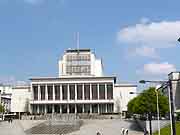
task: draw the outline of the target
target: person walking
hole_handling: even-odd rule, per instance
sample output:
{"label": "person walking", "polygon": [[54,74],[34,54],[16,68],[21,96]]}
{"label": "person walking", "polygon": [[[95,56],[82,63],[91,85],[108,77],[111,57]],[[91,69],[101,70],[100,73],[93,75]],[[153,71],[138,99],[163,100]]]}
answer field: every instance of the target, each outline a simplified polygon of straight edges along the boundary
{"label": "person walking", "polygon": [[125,129],[123,127],[121,130],[121,135],[124,135],[125,131]]}
{"label": "person walking", "polygon": [[144,128],[144,135],[148,135],[148,132],[146,128]]}
{"label": "person walking", "polygon": [[128,135],[128,129],[125,129],[125,135]]}

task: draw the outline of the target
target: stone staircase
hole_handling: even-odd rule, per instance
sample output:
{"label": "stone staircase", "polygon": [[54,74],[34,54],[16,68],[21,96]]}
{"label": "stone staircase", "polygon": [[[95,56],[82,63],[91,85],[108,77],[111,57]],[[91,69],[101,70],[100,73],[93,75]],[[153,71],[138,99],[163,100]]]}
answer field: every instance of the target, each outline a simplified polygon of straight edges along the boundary
{"label": "stone staircase", "polygon": [[49,120],[51,121],[47,121],[36,126],[31,128],[31,129],[26,130],[25,133],[30,135],[31,133],[31,135],[34,134],[60,134],[58,135],[70,133],[74,131],[79,130],[81,125],[82,125],[82,121],[59,121]]}

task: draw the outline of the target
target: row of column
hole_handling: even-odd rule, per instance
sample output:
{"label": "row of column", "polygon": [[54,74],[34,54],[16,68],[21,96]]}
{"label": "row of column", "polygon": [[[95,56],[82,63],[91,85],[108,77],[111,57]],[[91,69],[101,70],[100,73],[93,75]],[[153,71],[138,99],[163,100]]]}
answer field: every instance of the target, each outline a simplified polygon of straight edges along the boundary
{"label": "row of column", "polygon": [[[67,84],[67,100],[71,100],[70,97],[70,93],[71,95],[70,91],[70,87],[68,87],[72,84]],[[52,100],[56,100],[55,97],[55,84],[52,84]],[[38,93],[37,91],[38,95],[37,100],[41,100],[41,89],[40,87],[42,86],[38,85]],[[81,83],[82,87],[82,99],[80,100],[87,100],[85,99],[85,95],[84,86],[86,85],[82,84]],[[48,100],[48,86],[46,83],[45,88],[45,100]],[[100,99],[100,95],[99,84],[97,84],[97,100]],[[60,100],[63,100],[62,88],[62,84],[58,85],[60,86]],[[90,84],[90,90],[89,88],[90,92],[89,90],[90,96],[90,100],[91,100],[93,99],[92,94],[92,84]],[[105,85],[105,99],[108,99],[107,94],[107,84],[103,84]],[[77,84],[73,84],[75,85],[75,100],[77,100]],[[34,92],[33,90],[33,94],[35,94]]]}
{"label": "row of column", "polygon": [[[97,104],[97,109],[96,111],[92,111],[93,107],[91,106],[94,104],[88,104],[90,108],[87,110],[85,110],[85,104],[82,104],[82,111],[81,113],[97,113],[99,114],[100,112],[103,113],[112,113],[113,111],[113,104]],[[47,114],[48,112],[48,106],[51,106],[52,107],[52,111],[51,109],[50,113],[58,113],[56,112],[55,111],[55,106],[53,103],[52,105],[34,105],[34,108],[37,107],[36,109],[33,109],[34,114],[35,113],[39,113],[37,114],[42,113],[43,113]],[[70,113],[71,113],[73,112],[70,112],[70,104],[65,104],[67,105],[67,109],[65,113],[69,114]],[[75,106],[73,113],[76,113],[74,114],[79,113],[81,112],[79,112],[77,111],[78,107],[77,109],[77,104],[74,104]],[[59,111],[57,111],[61,114],[65,112],[62,111],[62,105],[58,105],[59,107]],[[40,110],[40,106],[42,107],[42,106],[45,108],[42,110]],[[102,106],[101,107],[101,111],[100,109],[100,105],[104,105]]]}

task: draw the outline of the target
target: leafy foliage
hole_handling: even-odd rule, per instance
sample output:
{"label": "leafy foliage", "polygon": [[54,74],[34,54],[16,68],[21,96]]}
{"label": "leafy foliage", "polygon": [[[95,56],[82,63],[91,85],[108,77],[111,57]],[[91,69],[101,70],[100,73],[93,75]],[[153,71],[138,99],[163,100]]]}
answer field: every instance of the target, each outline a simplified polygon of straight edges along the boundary
{"label": "leafy foliage", "polygon": [[4,112],[4,108],[0,103],[0,113],[3,112]]}
{"label": "leafy foliage", "polygon": [[[146,90],[145,90],[139,95],[133,99],[128,103],[128,112],[138,114],[146,114],[150,112],[156,114],[157,112],[157,102],[156,89],[153,87],[151,87]],[[163,92],[158,91],[159,105],[160,114],[163,115],[167,112],[168,112],[169,107],[168,104],[168,98],[161,93]]]}

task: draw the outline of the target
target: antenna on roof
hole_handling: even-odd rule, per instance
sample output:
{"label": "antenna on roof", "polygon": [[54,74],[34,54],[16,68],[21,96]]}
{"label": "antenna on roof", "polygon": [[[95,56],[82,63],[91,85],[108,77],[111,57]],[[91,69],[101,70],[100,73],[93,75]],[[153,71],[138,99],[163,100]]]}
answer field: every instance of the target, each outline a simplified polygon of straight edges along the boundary
{"label": "antenna on roof", "polygon": [[79,33],[78,31],[76,36],[78,37],[76,37],[77,39],[76,38],[77,42],[77,49],[79,52]]}

